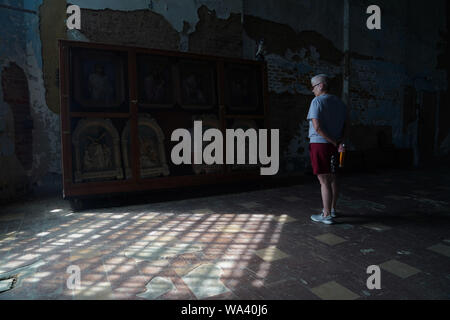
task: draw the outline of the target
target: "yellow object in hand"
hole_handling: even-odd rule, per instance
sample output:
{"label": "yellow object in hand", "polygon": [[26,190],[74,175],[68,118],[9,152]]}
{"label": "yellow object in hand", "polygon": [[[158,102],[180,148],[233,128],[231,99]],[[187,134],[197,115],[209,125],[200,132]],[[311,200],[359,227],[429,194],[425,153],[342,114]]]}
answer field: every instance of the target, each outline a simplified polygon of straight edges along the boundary
{"label": "yellow object in hand", "polygon": [[344,167],[345,150],[345,145],[342,145],[342,150],[344,151],[340,152],[339,167],[342,168]]}

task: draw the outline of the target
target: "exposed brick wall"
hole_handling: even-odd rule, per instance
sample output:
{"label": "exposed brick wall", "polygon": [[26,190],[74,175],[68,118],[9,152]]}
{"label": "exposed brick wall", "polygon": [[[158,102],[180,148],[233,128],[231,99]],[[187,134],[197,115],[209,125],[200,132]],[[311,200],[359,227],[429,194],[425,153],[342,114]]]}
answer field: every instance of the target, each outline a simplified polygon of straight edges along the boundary
{"label": "exposed brick wall", "polygon": [[32,166],[32,154],[33,150],[32,137],[32,123],[30,111],[30,103],[28,85],[25,73],[17,64],[12,63],[2,70],[2,88],[4,101],[10,105],[14,117],[15,139],[15,151],[16,155],[25,170],[29,170]]}
{"label": "exposed brick wall", "polygon": [[358,150],[364,149],[361,143],[361,135],[367,135],[367,144],[372,144],[374,132],[379,127],[390,126],[392,132],[389,136],[389,144],[396,143],[401,145],[403,133],[407,131],[408,124],[415,119],[414,94],[407,89],[408,79],[403,69],[383,60],[367,59],[361,59],[353,58],[351,65],[350,94],[351,99],[350,104],[351,110],[350,119],[353,126],[359,126],[359,128],[369,128],[365,131],[360,129],[357,135],[351,134],[350,138],[355,138],[355,142],[354,147],[359,146]]}
{"label": "exposed brick wall", "polygon": [[343,53],[333,45],[331,41],[316,31],[307,31],[297,32],[288,25],[265,20],[251,15],[245,15],[244,20],[244,28],[249,37],[253,39],[258,40],[264,37],[268,53],[269,52],[284,56],[287,52],[289,50],[293,52],[303,49],[309,49],[310,46],[315,47],[320,55],[321,60],[334,64],[340,64],[343,58]]}
{"label": "exposed brick wall", "polygon": [[280,130],[280,161],[281,165],[280,172],[293,171],[304,171],[309,162],[308,153],[308,145],[309,141],[308,134],[309,125],[306,119],[310,104],[314,97],[310,82],[311,77],[319,73],[327,73],[334,78],[332,85],[332,93],[341,96],[342,92],[343,53],[329,40],[319,33],[314,31],[305,31],[297,32],[290,25],[270,21],[249,15],[245,15],[244,26],[246,35],[256,42],[261,38],[265,38],[268,82],[269,92],[270,122],[271,128]]}
{"label": "exposed brick wall", "polygon": [[180,35],[169,23],[164,17],[149,10],[121,11],[107,9],[103,10],[98,10],[82,9],[83,22],[80,30],[90,41],[104,43],[108,43],[137,46],[167,50],[179,50]]}

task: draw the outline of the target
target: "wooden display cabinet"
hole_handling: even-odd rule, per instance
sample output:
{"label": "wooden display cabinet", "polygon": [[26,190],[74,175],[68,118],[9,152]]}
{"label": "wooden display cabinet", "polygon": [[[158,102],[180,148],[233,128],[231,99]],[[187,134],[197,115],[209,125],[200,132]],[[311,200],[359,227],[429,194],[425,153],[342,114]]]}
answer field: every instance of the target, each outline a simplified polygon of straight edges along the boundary
{"label": "wooden display cabinet", "polygon": [[171,163],[170,153],[176,142],[170,142],[172,132],[179,128],[192,129],[194,120],[203,120],[204,130],[215,126],[225,135],[225,128],[256,126],[260,129],[269,128],[267,112],[267,72],[265,62],[134,47],[63,40],[59,40],[60,60],[60,84],[63,197],[71,199],[83,196],[172,188],[256,179],[260,178],[259,170],[252,166],[242,167],[231,165],[175,165]]}

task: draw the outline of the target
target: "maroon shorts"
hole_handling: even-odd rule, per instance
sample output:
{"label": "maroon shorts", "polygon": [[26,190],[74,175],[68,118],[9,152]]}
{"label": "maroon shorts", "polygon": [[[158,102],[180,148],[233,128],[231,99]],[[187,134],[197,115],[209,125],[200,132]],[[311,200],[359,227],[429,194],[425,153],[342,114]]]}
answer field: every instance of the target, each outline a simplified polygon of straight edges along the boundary
{"label": "maroon shorts", "polygon": [[310,157],[314,175],[325,174],[333,174],[337,172],[338,160],[338,149],[331,144],[311,143],[309,146]]}

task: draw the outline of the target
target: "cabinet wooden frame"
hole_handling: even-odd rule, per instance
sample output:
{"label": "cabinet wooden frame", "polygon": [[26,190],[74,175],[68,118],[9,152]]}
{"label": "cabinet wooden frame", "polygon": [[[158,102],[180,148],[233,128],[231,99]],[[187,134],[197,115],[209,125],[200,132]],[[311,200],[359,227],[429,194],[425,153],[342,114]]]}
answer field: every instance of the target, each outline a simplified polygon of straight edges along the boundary
{"label": "cabinet wooden frame", "polygon": [[[196,175],[165,176],[150,178],[142,178],[140,172],[140,164],[138,130],[138,123],[139,113],[147,113],[152,117],[152,109],[162,109],[175,113],[191,113],[190,119],[197,115],[210,114],[216,116],[220,125],[220,129],[225,135],[226,123],[231,119],[252,119],[263,121],[265,128],[269,129],[268,112],[268,102],[267,67],[265,62],[241,59],[162,50],[119,45],[63,40],[59,40],[60,104],[63,193],[64,198],[69,198],[114,193],[130,192],[205,185],[217,183],[230,183],[246,180],[261,179],[259,172],[235,172],[231,170],[231,166],[223,165],[223,171]],[[83,182],[75,183],[72,144],[72,137],[74,129],[71,123],[75,119],[84,118],[116,119],[129,123],[131,155],[129,159],[131,168],[131,177],[127,179],[107,181]],[[110,110],[103,112],[96,109],[94,113],[76,110],[70,111],[71,91],[71,58],[70,53],[73,48],[83,48],[88,49],[121,52],[127,56],[127,81],[128,113],[122,110],[115,112]],[[171,76],[174,83],[174,104],[152,105],[146,104],[139,100],[137,57],[145,55],[182,63],[188,61],[212,65],[214,69],[213,81],[214,85],[213,91],[214,99],[213,109],[191,107],[183,108],[181,98],[181,86],[180,71],[177,64],[171,67]],[[227,64],[250,66],[259,70],[261,75],[262,93],[258,99],[262,99],[263,112],[241,115],[230,112],[225,100],[225,68]],[[169,155],[171,150],[166,150]]]}

